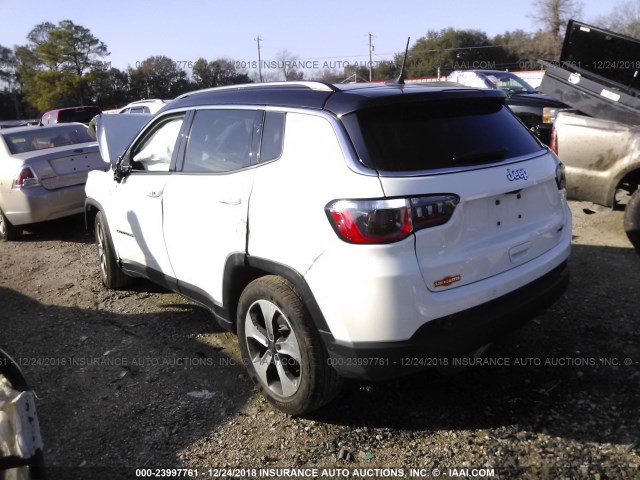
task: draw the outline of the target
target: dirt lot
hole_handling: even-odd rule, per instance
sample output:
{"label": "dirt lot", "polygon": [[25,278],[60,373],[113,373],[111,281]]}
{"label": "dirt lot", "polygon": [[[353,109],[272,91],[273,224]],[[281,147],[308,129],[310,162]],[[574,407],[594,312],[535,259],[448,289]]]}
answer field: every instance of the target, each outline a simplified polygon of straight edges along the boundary
{"label": "dirt lot", "polygon": [[[46,226],[15,243],[0,243],[0,345],[18,360],[39,398],[37,403],[50,479],[136,478],[136,468],[198,468],[198,478],[211,478],[229,468],[316,468],[318,473],[368,477],[468,477],[495,472],[494,478],[640,478],[639,436],[640,428],[640,295],[640,261],[623,234],[621,213],[587,215],[581,211],[586,205],[574,203],[574,246],[571,263],[572,285],[564,298],[540,318],[497,342],[487,355],[491,365],[479,365],[455,375],[428,372],[385,384],[348,383],[337,401],[307,418],[291,418],[273,409],[256,394],[241,365],[234,335],[221,332],[205,310],[142,280],[127,292],[107,292],[99,282],[97,257],[92,237],[84,232],[82,219],[71,219]],[[271,470],[271,477],[293,478],[291,472]],[[261,473],[236,471],[234,476],[248,478]]]}

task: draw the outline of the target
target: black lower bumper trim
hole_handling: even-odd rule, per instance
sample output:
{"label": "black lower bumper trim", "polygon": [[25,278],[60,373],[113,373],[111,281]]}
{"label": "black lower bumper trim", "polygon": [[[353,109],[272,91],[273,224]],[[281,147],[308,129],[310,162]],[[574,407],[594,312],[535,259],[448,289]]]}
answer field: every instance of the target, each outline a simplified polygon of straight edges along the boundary
{"label": "black lower bumper trim", "polygon": [[325,340],[330,357],[328,361],[343,377],[369,380],[384,380],[410,374],[428,367],[442,365],[439,359],[449,358],[468,354],[493,341],[499,336],[516,329],[539,314],[558,300],[567,289],[569,282],[569,269],[566,261],[539,279],[517,290],[479,306],[426,323],[408,341],[364,343],[346,346],[336,344],[332,337]]}

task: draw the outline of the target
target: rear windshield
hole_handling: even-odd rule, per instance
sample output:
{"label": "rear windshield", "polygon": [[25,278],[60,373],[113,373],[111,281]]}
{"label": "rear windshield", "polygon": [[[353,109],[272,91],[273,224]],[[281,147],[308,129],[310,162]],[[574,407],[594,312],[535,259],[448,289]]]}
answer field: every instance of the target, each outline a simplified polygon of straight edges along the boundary
{"label": "rear windshield", "polygon": [[62,110],[58,112],[58,122],[61,123],[77,122],[84,123],[89,123],[93,117],[102,112],[96,107],[86,107],[88,108],[69,110]]}
{"label": "rear windshield", "polygon": [[500,101],[494,99],[450,100],[406,105],[395,105],[363,110],[343,117],[343,121],[360,158],[366,166],[383,171],[419,171],[494,163],[512,157],[536,153],[543,148],[533,136]]}
{"label": "rear windshield", "polygon": [[88,135],[86,127],[79,125],[58,125],[60,126],[42,127],[33,127],[32,129],[11,133],[5,130],[2,134],[12,154],[22,153],[68,145],[91,142],[95,141]]}

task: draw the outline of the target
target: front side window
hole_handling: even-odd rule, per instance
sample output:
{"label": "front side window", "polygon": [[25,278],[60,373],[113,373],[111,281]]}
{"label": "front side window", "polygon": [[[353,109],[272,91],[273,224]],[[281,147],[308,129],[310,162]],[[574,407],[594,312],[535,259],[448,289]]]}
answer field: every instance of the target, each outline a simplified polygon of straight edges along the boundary
{"label": "front side window", "polygon": [[154,129],[154,131],[144,139],[140,145],[135,148],[132,156],[131,165],[134,170],[155,171],[169,171],[171,161],[181,127],[184,120],[183,116],[168,119],[164,121]]}
{"label": "front side window", "polygon": [[200,110],[196,112],[185,153],[183,172],[205,172],[216,173],[227,172],[249,167],[251,163],[252,150],[251,152],[254,127],[258,112],[250,110]]}

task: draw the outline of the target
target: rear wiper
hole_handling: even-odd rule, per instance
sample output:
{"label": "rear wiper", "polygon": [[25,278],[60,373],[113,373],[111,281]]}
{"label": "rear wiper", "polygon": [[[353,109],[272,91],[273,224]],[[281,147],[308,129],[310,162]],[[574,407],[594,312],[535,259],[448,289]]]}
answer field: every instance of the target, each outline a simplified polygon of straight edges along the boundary
{"label": "rear wiper", "polygon": [[460,164],[473,164],[486,163],[487,160],[500,161],[504,159],[507,155],[509,150],[503,147],[491,150],[482,150],[468,153],[452,157],[452,162]]}

